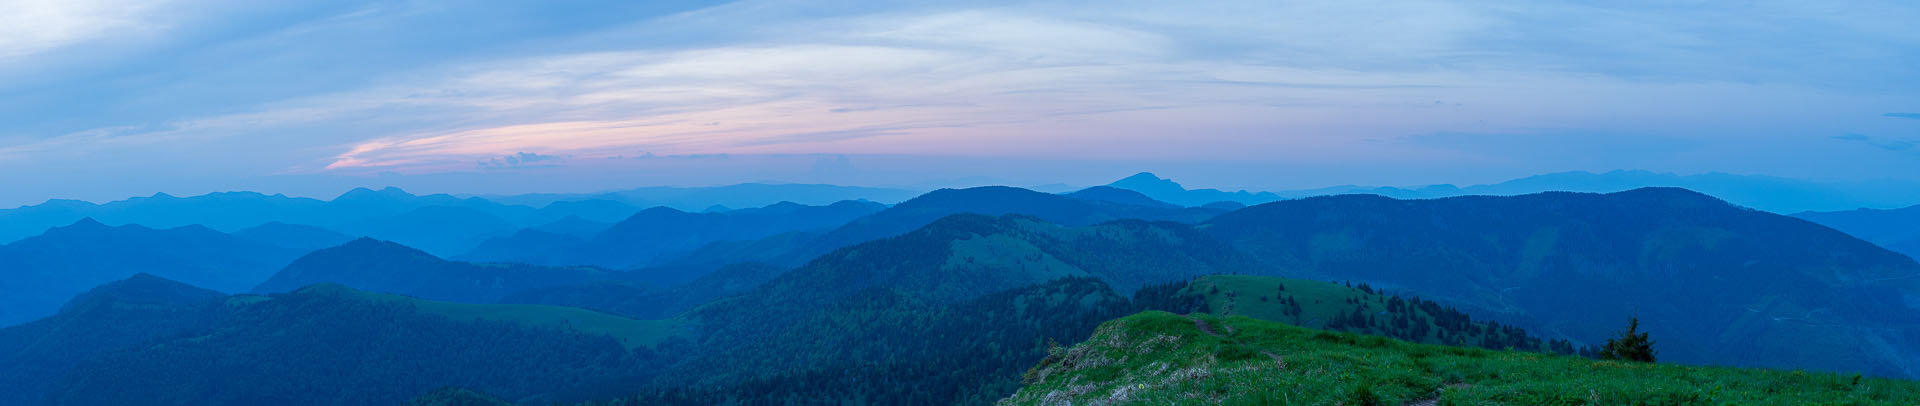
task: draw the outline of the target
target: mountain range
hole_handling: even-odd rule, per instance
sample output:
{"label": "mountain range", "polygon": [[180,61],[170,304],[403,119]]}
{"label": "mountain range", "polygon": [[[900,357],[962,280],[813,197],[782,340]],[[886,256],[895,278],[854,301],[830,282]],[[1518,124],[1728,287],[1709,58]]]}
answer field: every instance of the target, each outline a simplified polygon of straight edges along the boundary
{"label": "mountain range", "polygon": [[[1249,205],[1229,199],[1192,205],[1160,200],[1141,190],[1103,186],[1056,194],[1006,187],[942,189],[892,205],[855,201],[689,212],[662,206],[606,223],[573,214],[543,218],[554,230],[508,220],[509,234],[478,244],[496,258],[477,262],[309,224],[262,222],[227,234],[199,225],[164,229],[81,221],[0,247],[0,263],[27,276],[0,280],[7,298],[43,309],[0,331],[0,366],[14,401],[65,404],[395,404],[418,398],[530,403],[651,404],[777,403],[797,398],[851,404],[990,404],[1017,392],[1066,348],[1094,336],[1100,323],[1147,310],[1251,317],[1310,328],[1368,334],[1415,342],[1553,354],[1589,353],[1632,316],[1657,337],[1663,362],[1789,368],[1909,378],[1920,355],[1920,263],[1833,228],[1676,188],[1645,188],[1609,193],[1564,192],[1406,200],[1370,194],[1287,199]],[[405,192],[368,190],[339,204],[390,218],[505,217],[472,197],[416,207],[384,205]],[[427,221],[396,232],[431,234]],[[576,266],[584,257],[618,265]]]}
{"label": "mountain range", "polygon": [[1489,184],[1459,186],[1448,184],[1402,187],[1349,185],[1264,192],[1233,191],[1229,192],[1212,189],[1187,190],[1178,183],[1144,172],[1123,179],[1108,186],[1139,191],[1155,199],[1187,206],[1197,206],[1215,202],[1228,201],[1251,205],[1279,200],[1331,195],[1368,194],[1405,199],[1425,199],[1480,195],[1509,196],[1554,191],[1608,193],[1648,187],[1670,187],[1690,189],[1718,197],[1739,205],[1784,214],[1806,211],[1834,211],[1861,208],[1883,208],[1902,207],[1920,203],[1920,182],[1904,181],[1844,182],[1821,182],[1766,176],[1713,173],[1683,175],[1645,171],[1617,170],[1599,173],[1580,171],[1543,174]]}
{"label": "mountain range", "polygon": [[42,234],[0,246],[0,268],[7,276],[0,279],[0,325],[12,325],[50,315],[74,295],[101,284],[142,273],[155,275],[225,292],[240,292],[265,279],[300,255],[296,249],[230,235],[195,225],[164,229],[155,229],[137,225],[108,226],[90,218],[85,218],[71,224],[50,229]]}

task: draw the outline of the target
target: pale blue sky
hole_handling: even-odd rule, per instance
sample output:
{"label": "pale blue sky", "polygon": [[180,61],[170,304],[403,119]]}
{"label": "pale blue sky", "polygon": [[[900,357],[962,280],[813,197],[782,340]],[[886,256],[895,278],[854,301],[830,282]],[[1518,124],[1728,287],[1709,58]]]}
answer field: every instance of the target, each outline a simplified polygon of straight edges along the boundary
{"label": "pale blue sky", "polygon": [[0,207],[60,197],[100,200],[164,192],[181,195],[240,189],[327,197],[354,186],[398,185],[422,192],[506,193],[583,191],[650,185],[697,185],[769,180],[874,185],[1102,183],[1143,169],[1205,187],[1272,189],[1347,184],[1478,183],[1564,170],[1642,169],[1686,173],[1714,171],[1831,180],[1920,179],[1920,32],[1920,6],[1898,1],[1616,2],[1383,1],[690,2],[200,1],[0,0],[0,114]]}

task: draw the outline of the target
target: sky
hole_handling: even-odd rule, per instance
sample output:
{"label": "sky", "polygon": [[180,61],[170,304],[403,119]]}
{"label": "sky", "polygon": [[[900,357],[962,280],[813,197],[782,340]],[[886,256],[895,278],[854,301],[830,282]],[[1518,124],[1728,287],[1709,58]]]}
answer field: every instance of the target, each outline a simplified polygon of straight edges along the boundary
{"label": "sky", "polygon": [[1601,2],[1417,1],[736,1],[404,1],[0,0],[0,114],[0,207],[66,197],[99,201],[164,192],[182,196],[230,189],[329,197],[352,187],[398,185],[411,191],[466,193],[580,192],[657,185],[710,185],[757,181],[889,186],[1100,184],[1148,170],[1193,186],[1260,190],[1341,185],[1476,184],[1557,171],[1649,170],[1684,174],[1718,172],[1841,181],[1920,178],[1920,29],[1920,4],[1898,1]]}

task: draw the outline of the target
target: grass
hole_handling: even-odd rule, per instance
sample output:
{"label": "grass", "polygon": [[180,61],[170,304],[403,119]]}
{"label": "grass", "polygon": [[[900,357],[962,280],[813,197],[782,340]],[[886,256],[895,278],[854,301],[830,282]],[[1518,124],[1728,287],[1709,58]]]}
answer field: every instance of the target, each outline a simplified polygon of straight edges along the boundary
{"label": "grass", "polygon": [[1920,383],[1825,373],[1600,361],[1562,356],[1409,343],[1380,337],[1315,330],[1244,317],[1184,316],[1161,312],[1146,312],[1107,322],[1086,343],[1055,351],[1029,374],[1028,385],[1000,405],[1386,405],[1409,404],[1460,405],[1920,405]]}

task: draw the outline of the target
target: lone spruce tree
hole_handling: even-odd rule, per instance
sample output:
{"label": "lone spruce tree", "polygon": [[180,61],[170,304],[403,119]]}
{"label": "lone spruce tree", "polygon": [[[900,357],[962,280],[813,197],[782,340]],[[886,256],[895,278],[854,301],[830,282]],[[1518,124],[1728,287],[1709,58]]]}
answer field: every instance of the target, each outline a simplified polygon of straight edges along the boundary
{"label": "lone spruce tree", "polygon": [[1638,322],[1637,317],[1630,317],[1628,327],[1619,333],[1620,335],[1607,341],[1599,353],[1600,359],[1633,361],[1642,362],[1655,362],[1656,351],[1652,348],[1653,342],[1649,337],[1648,333],[1638,331]]}

